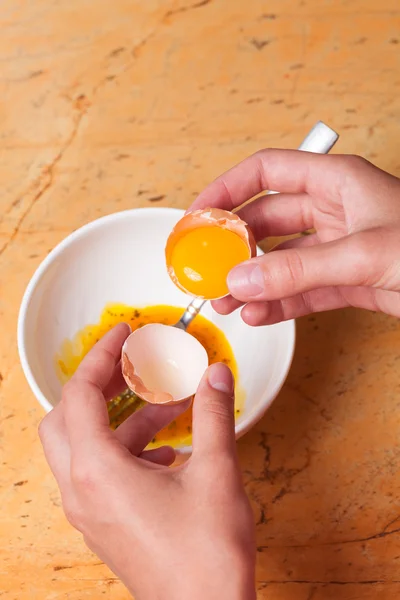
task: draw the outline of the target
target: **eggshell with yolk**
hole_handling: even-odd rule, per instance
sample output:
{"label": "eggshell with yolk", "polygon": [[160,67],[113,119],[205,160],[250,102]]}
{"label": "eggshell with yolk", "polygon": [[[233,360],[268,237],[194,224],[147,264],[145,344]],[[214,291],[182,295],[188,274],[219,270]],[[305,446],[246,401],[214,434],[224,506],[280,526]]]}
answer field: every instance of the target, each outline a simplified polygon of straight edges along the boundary
{"label": "eggshell with yolk", "polygon": [[195,211],[187,214],[176,224],[168,238],[165,251],[167,270],[170,277],[176,286],[187,294],[193,295],[185,288],[179,280],[171,263],[172,252],[177,241],[185,235],[189,231],[197,228],[210,227],[220,227],[234,233],[239,236],[248,248],[249,259],[255,256],[257,252],[256,241],[248,224],[235,214],[229,211],[217,208],[208,208]]}

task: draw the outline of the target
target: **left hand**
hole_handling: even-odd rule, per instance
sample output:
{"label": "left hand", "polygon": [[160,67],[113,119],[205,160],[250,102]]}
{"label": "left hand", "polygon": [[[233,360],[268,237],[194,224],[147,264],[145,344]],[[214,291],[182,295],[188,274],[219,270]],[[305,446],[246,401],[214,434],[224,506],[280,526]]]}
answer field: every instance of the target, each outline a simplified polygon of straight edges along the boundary
{"label": "left hand", "polygon": [[255,600],[255,550],[253,517],[243,487],[236,454],[234,419],[233,378],[226,365],[212,365],[204,376],[194,403],[193,442],[193,455],[183,466],[167,468],[175,459],[174,449],[167,447],[146,451],[146,447],[156,433],[188,408],[188,403],[167,407],[148,405],[130,417],[115,431],[110,430],[106,401],[124,387],[119,360],[122,345],[129,332],[128,326],[121,324],[101,339],[82,362],[74,376],[64,388],[61,403],[41,422],[40,435],[47,460],[60,488],[64,510],[70,523],[82,533],[87,544],[122,580],[138,600],[182,600],[219,599],[226,596],[234,600]]}

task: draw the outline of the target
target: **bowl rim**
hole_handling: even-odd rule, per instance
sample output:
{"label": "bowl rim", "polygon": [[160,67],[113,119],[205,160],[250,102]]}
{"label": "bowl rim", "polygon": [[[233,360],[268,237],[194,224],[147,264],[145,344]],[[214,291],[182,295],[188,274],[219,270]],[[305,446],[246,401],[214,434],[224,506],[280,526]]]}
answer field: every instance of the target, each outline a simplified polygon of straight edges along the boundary
{"label": "bowl rim", "polygon": [[[37,267],[29,281],[24,293],[19,310],[17,329],[17,344],[21,365],[25,376],[34,395],[47,414],[54,408],[40,389],[33,373],[27,356],[25,340],[26,333],[27,315],[33,295],[41,280],[48,269],[61,254],[78,240],[85,237],[88,233],[100,227],[104,224],[123,220],[127,215],[131,216],[149,214],[170,214],[174,212],[178,215],[184,215],[185,210],[172,207],[139,207],[111,213],[89,222],[80,227],[68,235],[56,245]],[[243,418],[242,422],[235,424],[235,432],[237,440],[248,432],[251,427],[261,419],[280,391],[284,384],[292,363],[295,349],[296,335],[295,320],[286,321],[288,328],[288,343],[290,347],[285,358],[285,362],[283,366],[281,379],[274,384],[261,398],[258,408],[253,410],[247,419]],[[176,449],[177,455],[186,455],[192,453],[192,446],[183,446]]]}

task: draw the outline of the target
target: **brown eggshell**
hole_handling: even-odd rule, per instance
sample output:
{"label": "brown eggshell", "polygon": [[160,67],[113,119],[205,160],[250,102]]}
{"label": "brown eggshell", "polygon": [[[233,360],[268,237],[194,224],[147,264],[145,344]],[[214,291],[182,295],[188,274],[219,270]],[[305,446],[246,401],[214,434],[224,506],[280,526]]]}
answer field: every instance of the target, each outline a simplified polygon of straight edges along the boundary
{"label": "brown eggshell", "polygon": [[[158,323],[152,323],[135,330],[126,340],[122,349],[121,360],[122,373],[127,385],[131,391],[148,403],[167,405],[180,403],[192,398],[208,365],[208,359],[207,352],[199,341],[188,333],[180,329]],[[174,384],[171,389],[171,364],[179,369],[173,372]],[[147,373],[145,384],[139,373]]]}
{"label": "brown eggshell", "polygon": [[207,208],[192,212],[187,214],[176,224],[168,238],[165,251],[167,270],[170,277],[176,286],[184,292],[190,294],[180,283],[171,264],[171,257],[173,249],[177,241],[188,231],[201,227],[213,227],[218,226],[228,230],[238,235],[246,244],[249,250],[249,259],[257,255],[257,248],[254,236],[248,224],[235,214],[229,211],[217,208]]}
{"label": "brown eggshell", "polygon": [[126,354],[123,351],[121,358],[122,373],[126,383],[130,390],[143,400],[149,403],[154,404],[168,405],[175,404],[186,401],[186,398],[176,401],[171,394],[164,392],[154,392],[149,390],[144,384],[142,380],[135,372],[133,364],[129,360]]}

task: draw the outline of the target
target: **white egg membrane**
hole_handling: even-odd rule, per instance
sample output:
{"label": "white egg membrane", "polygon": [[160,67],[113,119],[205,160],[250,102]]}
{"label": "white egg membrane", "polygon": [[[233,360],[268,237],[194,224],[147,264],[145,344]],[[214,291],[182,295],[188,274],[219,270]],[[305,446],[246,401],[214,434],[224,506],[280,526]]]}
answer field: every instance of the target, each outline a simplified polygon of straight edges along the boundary
{"label": "white egg membrane", "polygon": [[192,396],[196,391],[202,377],[208,365],[208,359],[207,352],[198,340],[185,331],[169,326],[161,324],[149,324],[135,331],[126,341],[124,350],[135,371],[149,391],[169,392],[175,401]]}

